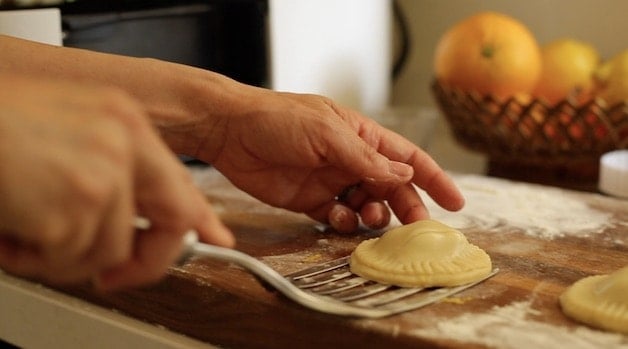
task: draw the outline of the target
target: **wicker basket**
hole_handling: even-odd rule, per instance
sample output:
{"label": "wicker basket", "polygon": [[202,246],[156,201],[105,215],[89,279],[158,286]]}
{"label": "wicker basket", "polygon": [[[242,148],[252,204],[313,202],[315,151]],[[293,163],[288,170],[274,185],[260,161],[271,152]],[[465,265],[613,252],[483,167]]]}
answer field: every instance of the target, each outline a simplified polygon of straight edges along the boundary
{"label": "wicker basket", "polygon": [[587,190],[595,190],[598,172],[598,164],[600,155],[611,150],[628,148],[628,104],[624,102],[607,108],[602,101],[596,100],[579,105],[567,99],[551,107],[542,101],[535,99],[531,101],[522,102],[514,98],[501,102],[492,97],[449,89],[434,81],[432,88],[440,108],[446,118],[456,140],[466,148],[486,154],[489,159],[489,174],[515,179]]}

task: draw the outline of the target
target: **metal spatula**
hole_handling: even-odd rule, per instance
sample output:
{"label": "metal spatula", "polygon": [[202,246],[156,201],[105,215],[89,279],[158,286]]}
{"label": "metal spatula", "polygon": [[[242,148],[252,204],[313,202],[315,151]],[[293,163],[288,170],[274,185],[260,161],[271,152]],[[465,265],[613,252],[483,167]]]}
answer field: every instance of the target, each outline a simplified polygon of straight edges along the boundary
{"label": "metal spatula", "polygon": [[455,287],[429,288],[402,288],[378,283],[364,279],[350,272],[349,268],[348,257],[342,258],[318,265],[298,272],[283,276],[256,258],[236,250],[200,243],[195,234],[187,234],[185,241],[185,250],[182,259],[186,260],[193,256],[208,257],[234,263],[246,269],[267,283],[292,300],[308,308],[322,312],[337,315],[376,318],[388,316],[422,307],[459,292],[477,284],[489,278],[497,273],[499,269],[495,269],[485,278],[476,282]]}

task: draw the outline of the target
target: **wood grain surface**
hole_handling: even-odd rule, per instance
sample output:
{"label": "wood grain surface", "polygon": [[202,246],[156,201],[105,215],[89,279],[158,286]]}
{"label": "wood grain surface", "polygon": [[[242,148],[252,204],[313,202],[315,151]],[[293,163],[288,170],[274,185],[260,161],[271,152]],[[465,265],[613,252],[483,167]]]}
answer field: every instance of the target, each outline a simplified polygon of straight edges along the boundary
{"label": "wood grain surface", "polygon": [[[413,311],[381,319],[360,319],[321,314],[297,305],[271,289],[267,289],[250,274],[236,266],[206,259],[194,259],[181,267],[173,267],[163,281],[151,287],[111,294],[99,294],[86,287],[71,288],[64,291],[148,322],[157,324],[218,346],[229,348],[310,348],[333,347],[390,348],[517,348],[537,344],[541,347],[587,348],[606,347],[628,348],[628,337],[586,327],[564,317],[556,299],[564,289],[577,280],[588,275],[609,273],[628,264],[628,201],[608,198],[588,193],[574,193],[575,197],[589,203],[593,209],[609,213],[610,223],[603,231],[582,236],[566,236],[546,239],[526,234],[506,222],[490,229],[470,228],[462,230],[469,240],[487,251],[501,272],[489,280],[444,301]],[[201,185],[225,222],[237,235],[239,249],[260,259],[281,273],[286,274],[325,261],[350,254],[359,241],[382,233],[375,231],[363,231],[355,235],[342,235],[331,232],[303,216],[266,206],[240,192],[218,175],[202,176]]]}

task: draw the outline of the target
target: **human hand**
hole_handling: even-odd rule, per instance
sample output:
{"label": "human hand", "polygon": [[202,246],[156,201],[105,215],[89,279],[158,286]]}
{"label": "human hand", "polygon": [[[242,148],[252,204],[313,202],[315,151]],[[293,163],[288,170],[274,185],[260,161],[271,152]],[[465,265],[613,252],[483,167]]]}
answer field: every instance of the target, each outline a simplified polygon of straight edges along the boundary
{"label": "human hand", "polygon": [[[117,89],[73,83],[2,75],[0,79],[0,161],[0,268],[19,275],[37,278],[56,284],[80,282],[92,279],[104,290],[152,282],[161,277],[178,255],[183,233],[194,228],[204,241],[227,246],[233,245],[233,238],[212,212],[204,197],[194,186],[188,173],[159,139],[149,123],[142,108],[131,98]],[[145,231],[135,231],[133,224],[136,215],[151,219],[151,228]]]}
{"label": "human hand", "polygon": [[261,200],[272,205],[304,213],[319,221],[331,224],[337,231],[348,232],[355,230],[359,223],[358,215],[364,224],[372,228],[381,228],[389,224],[390,214],[386,203],[403,224],[430,217],[413,183],[424,190],[439,204],[449,210],[459,210],[464,204],[464,199],[449,177],[427,154],[411,142],[354,111],[340,107],[325,97],[275,92],[262,89],[242,87],[248,93],[238,96],[239,109],[233,108],[230,115],[212,121],[213,128],[205,135],[211,146],[200,146],[196,157],[209,162],[240,188]]}

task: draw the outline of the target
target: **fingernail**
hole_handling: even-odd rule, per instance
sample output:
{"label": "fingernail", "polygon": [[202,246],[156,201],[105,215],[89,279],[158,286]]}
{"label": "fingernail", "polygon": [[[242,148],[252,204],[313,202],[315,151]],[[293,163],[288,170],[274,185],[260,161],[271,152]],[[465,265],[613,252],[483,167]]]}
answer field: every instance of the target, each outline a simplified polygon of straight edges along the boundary
{"label": "fingernail", "polygon": [[221,237],[221,242],[222,246],[228,247],[231,248],[235,247],[236,244],[236,240],[234,236],[230,231],[226,231]]}
{"label": "fingernail", "polygon": [[233,248],[236,244],[236,240],[232,233],[228,231],[224,231],[220,232],[216,232],[209,242],[215,245],[229,248]]}
{"label": "fingernail", "polygon": [[394,161],[390,161],[392,162],[389,162],[389,169],[390,173],[394,175],[403,179],[409,179],[413,177],[414,172],[413,168],[409,165],[404,163]]}
{"label": "fingernail", "polygon": [[216,229],[212,229],[217,233],[211,238],[213,239],[212,243],[225,247],[232,248],[236,245],[236,240],[232,232],[223,224],[219,221],[220,228]]}
{"label": "fingernail", "polygon": [[347,212],[342,208],[338,208],[334,207],[332,217],[333,222],[342,223],[346,221],[348,216]]}
{"label": "fingernail", "polygon": [[110,292],[118,288],[114,281],[112,281],[110,276],[107,275],[107,272],[103,272],[92,277],[91,282],[93,288],[96,292],[101,293],[105,293]]}
{"label": "fingernail", "polygon": [[335,205],[331,210],[329,214],[329,223],[333,228],[339,232],[350,232],[355,230],[358,226],[358,219],[356,215],[348,208],[342,205]]}
{"label": "fingernail", "polygon": [[103,286],[104,284],[102,280],[100,275],[96,275],[91,278],[91,283],[94,289],[98,290],[99,291],[103,290],[104,286]]}

